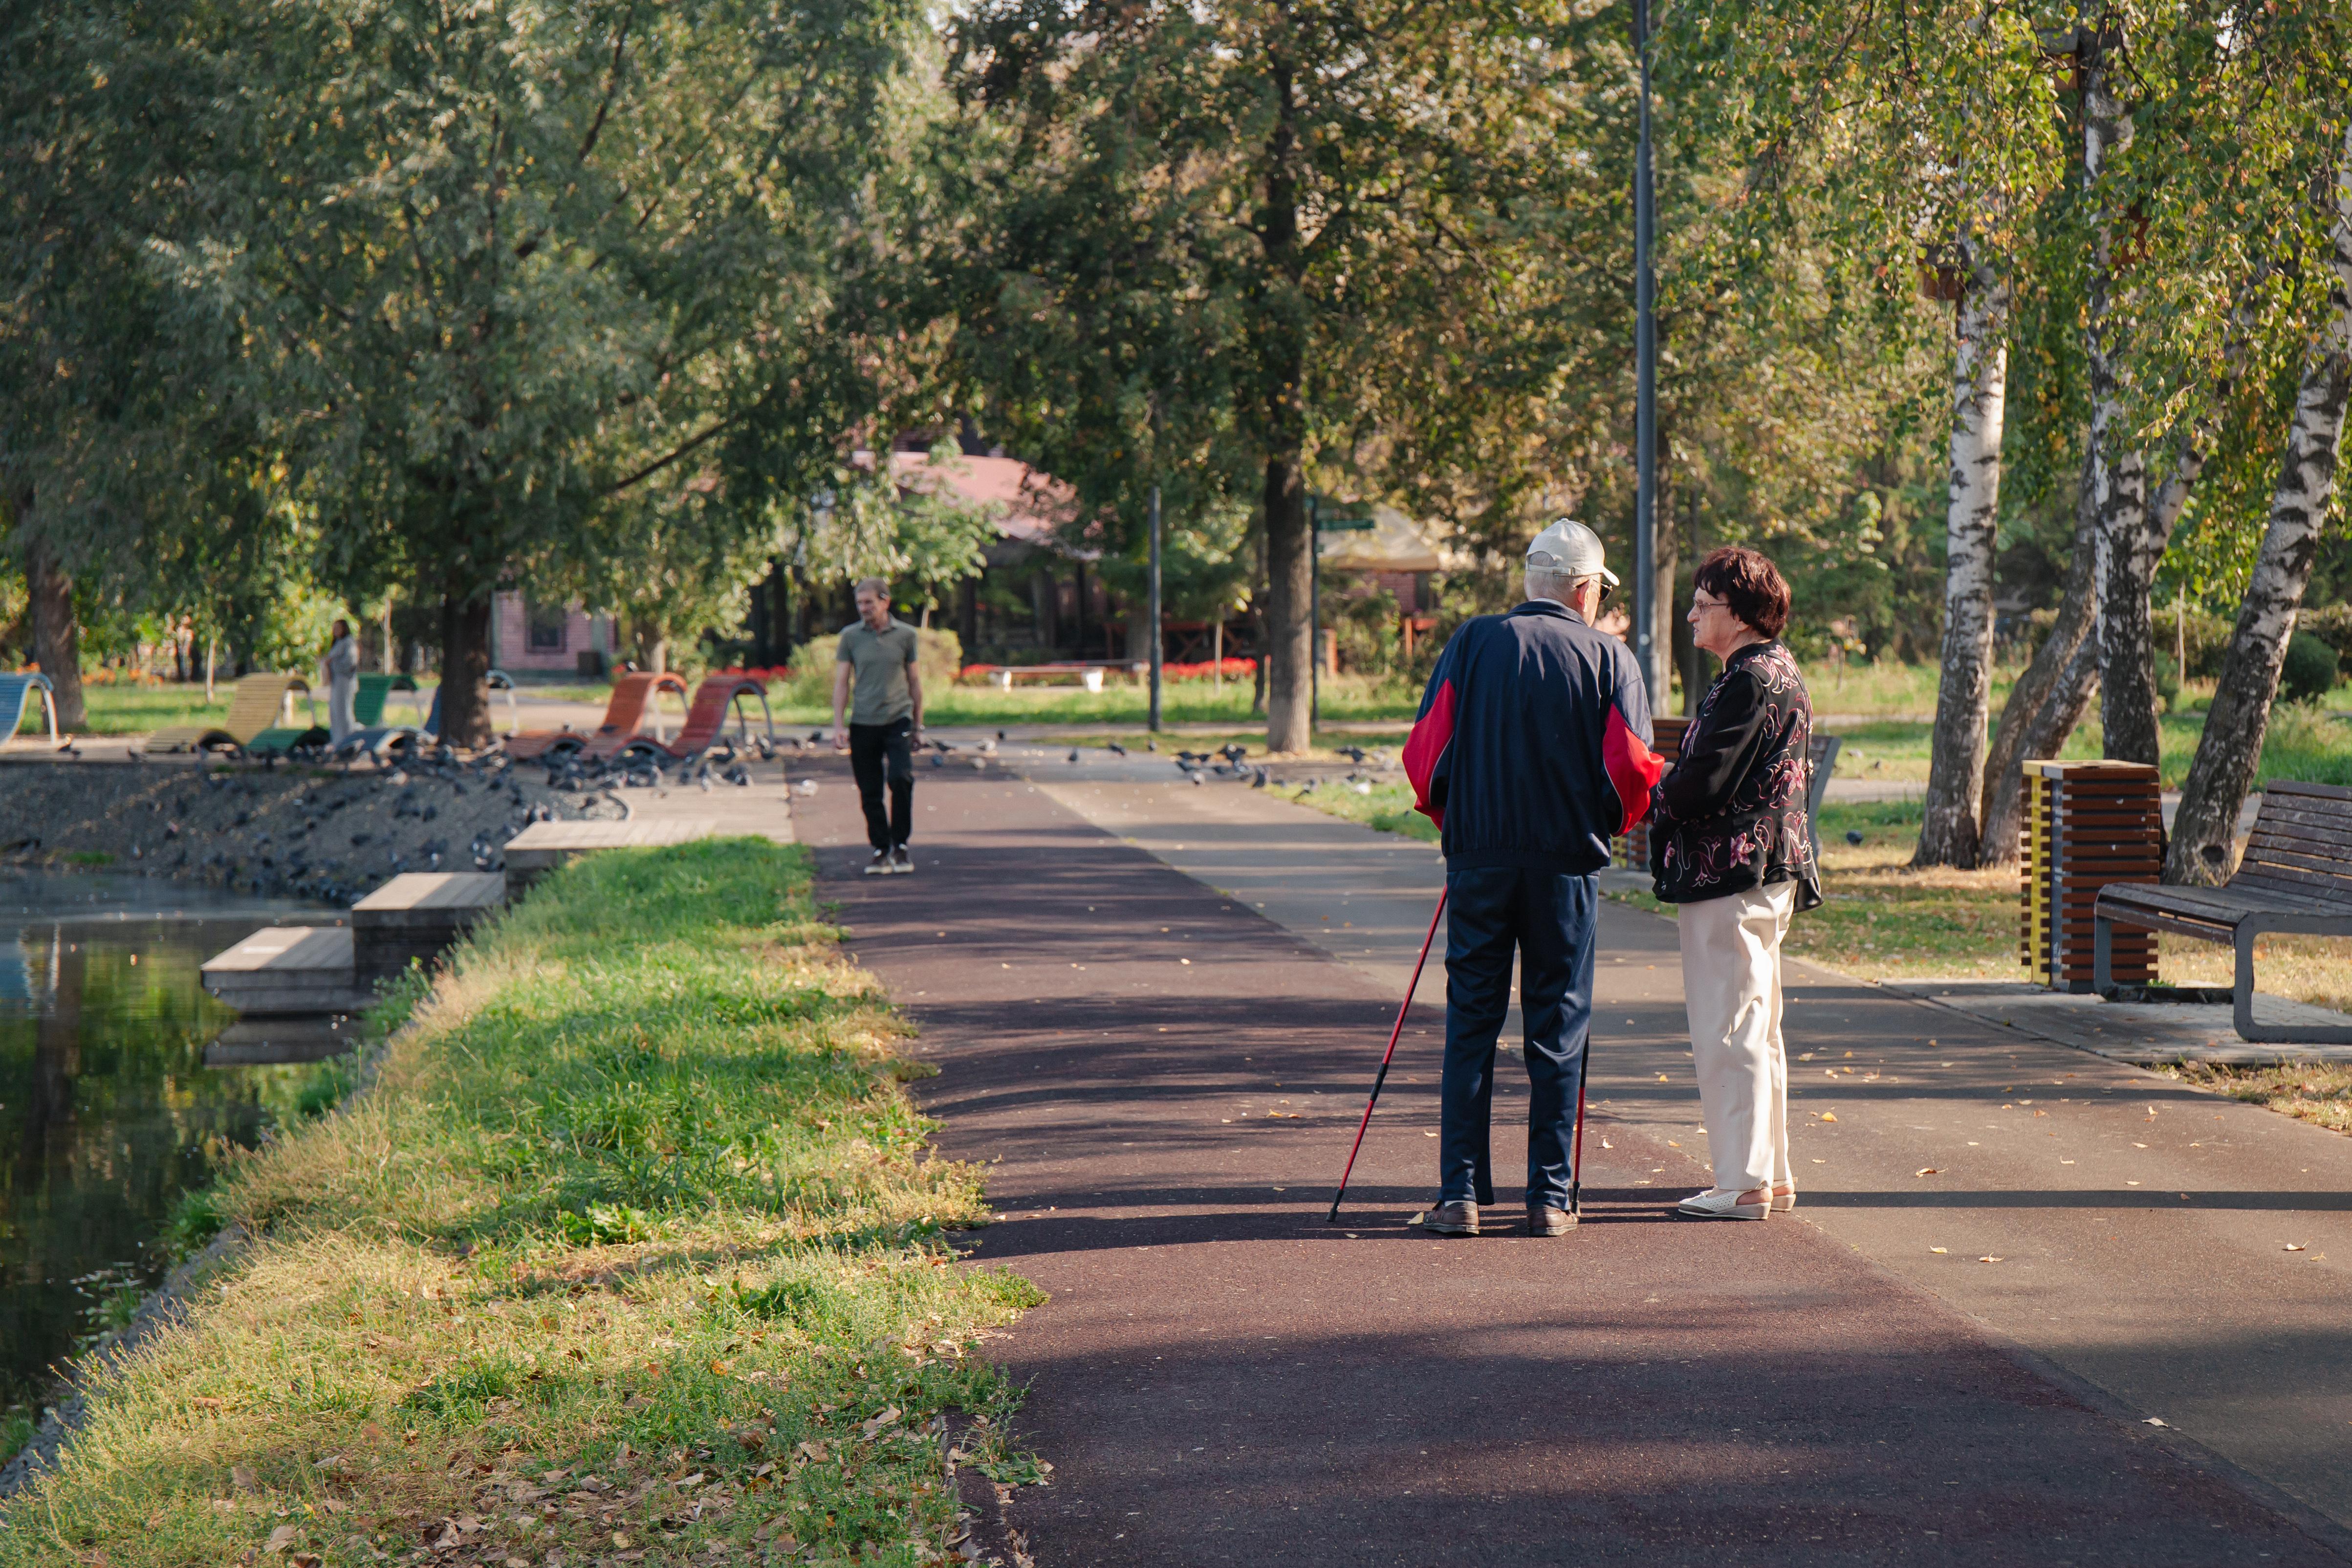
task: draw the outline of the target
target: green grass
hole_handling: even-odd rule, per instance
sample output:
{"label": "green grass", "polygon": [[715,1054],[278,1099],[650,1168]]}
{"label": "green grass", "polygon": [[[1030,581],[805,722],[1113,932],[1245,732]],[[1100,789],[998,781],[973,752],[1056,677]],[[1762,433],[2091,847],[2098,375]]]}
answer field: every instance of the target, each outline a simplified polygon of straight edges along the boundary
{"label": "green grass", "polygon": [[[1360,792],[1354,785],[1329,782],[1310,791],[1284,790],[1279,792],[1316,809],[1383,831],[1399,833],[1422,841],[1435,843],[1441,835],[1433,821],[1413,808],[1414,795],[1409,784],[1402,783],[1374,784],[1368,792]],[[1269,793],[1276,793],[1276,786],[1269,786]]]}
{"label": "green grass", "polygon": [[121,1364],[92,1373],[90,1422],[61,1468],[0,1512],[0,1563],[301,1562],[373,1563],[443,1547],[472,1562],[586,1563],[624,1552],[677,1563],[793,1555],[906,1565],[940,1562],[956,1511],[930,1421],[953,1407],[984,1418],[973,1459],[1012,1481],[1040,1473],[995,1438],[1014,1394],[976,1351],[980,1334],[1040,1298],[1012,1274],[952,1268],[958,1231],[985,1218],[977,1170],[925,1157],[926,1123],[902,1088],[919,1069],[895,1057],[904,1028],[814,913],[806,852],[752,839],[603,855],[569,867],[472,942],[388,1048],[375,1087],[347,1108],[232,1162],[191,1232],[235,1223],[254,1238],[191,1297],[188,1319]]}
{"label": "green grass", "polygon": [[[2258,770],[2257,784],[2274,777],[2352,785],[2352,722],[2328,711],[2352,706],[2352,688],[2341,688],[2319,705],[2281,705],[2273,710]],[[1824,727],[1845,741],[1835,769],[1840,779],[1925,784],[1928,772],[1932,727],[1925,722],[1882,719],[1862,722],[1836,722]],[[2205,717],[2202,711],[2182,711],[2159,717],[2160,773],[2165,789],[2178,789],[2184,781],[2200,737]],[[2086,760],[2101,756],[2104,740],[2095,704],[2062,750],[2063,758]]]}
{"label": "green grass", "polygon": [[[925,723],[931,726],[987,728],[1046,725],[1111,725],[1141,731],[1149,717],[1149,692],[1144,687],[1111,681],[1098,693],[1077,687],[1021,687],[1008,692],[981,684],[961,684],[926,692]],[[1169,723],[1215,723],[1262,738],[1265,721],[1251,714],[1252,682],[1228,679],[1221,697],[1208,679],[1171,683],[1163,688],[1162,719]],[[1417,710],[1420,691],[1398,683],[1343,676],[1324,684],[1320,712],[1326,724],[1411,719]],[[777,706],[778,722],[795,725],[830,723],[830,708],[798,701]]]}

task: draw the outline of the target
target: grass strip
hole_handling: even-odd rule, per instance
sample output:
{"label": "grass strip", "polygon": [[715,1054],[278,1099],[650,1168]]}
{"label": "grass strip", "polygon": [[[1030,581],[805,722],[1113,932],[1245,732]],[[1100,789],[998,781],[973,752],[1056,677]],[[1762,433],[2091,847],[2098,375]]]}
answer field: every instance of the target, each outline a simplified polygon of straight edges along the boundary
{"label": "grass strip", "polygon": [[[125,1356],[87,1370],[90,1418],[57,1472],[5,1504],[0,1563],[520,1563],[942,1561],[957,1518],[934,1423],[953,1407],[1000,1432],[1016,1394],[976,1350],[984,1332],[1042,1298],[1015,1275],[954,1267],[953,1232],[985,1219],[978,1170],[926,1156],[927,1123],[903,1089],[921,1069],[895,1054],[906,1030],[814,912],[806,852],[757,839],[593,856],[558,873],[466,946],[388,1046],[374,1086],[346,1109],[233,1161],[202,1207],[251,1238],[189,1298],[184,1321]],[[1037,1467],[983,1435],[972,1458],[1004,1481],[1035,1479]]]}

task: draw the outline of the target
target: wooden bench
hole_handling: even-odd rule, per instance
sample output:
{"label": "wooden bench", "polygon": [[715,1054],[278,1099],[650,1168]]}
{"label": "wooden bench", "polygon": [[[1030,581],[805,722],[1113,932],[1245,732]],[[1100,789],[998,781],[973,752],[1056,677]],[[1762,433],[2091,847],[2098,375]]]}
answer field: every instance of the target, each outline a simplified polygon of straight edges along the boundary
{"label": "wooden bench", "polygon": [[1097,692],[1103,689],[1106,673],[1115,671],[1133,675],[1139,670],[1148,670],[1149,667],[1119,663],[1093,663],[1061,662],[1025,666],[997,666],[987,672],[986,679],[1002,690],[1011,690],[1016,682],[1024,680],[1044,681],[1066,679],[1075,677],[1087,691]]}
{"label": "wooden bench", "polygon": [[2236,958],[2232,1001],[2236,1032],[2251,1043],[2352,1045],[2352,1026],[2290,1028],[2258,1026],[2252,1014],[2254,940],[2266,932],[2352,936],[2352,788],[2275,780],[2266,787],[2247,849],[2236,874],[2221,889],[2115,884],[2100,889],[2095,908],[2095,987],[2101,995],[2113,995],[2113,928],[2121,925],[2233,945]]}
{"label": "wooden bench", "polygon": [[201,979],[207,993],[247,1016],[316,1016],[357,1012],[373,1002],[373,991],[359,984],[354,974],[354,931],[348,926],[271,928],[259,931],[201,965]]}
{"label": "wooden bench", "polygon": [[353,957],[356,980],[363,986],[401,973],[414,959],[430,963],[483,917],[503,906],[507,899],[506,877],[499,872],[426,872],[398,875],[352,906]]}

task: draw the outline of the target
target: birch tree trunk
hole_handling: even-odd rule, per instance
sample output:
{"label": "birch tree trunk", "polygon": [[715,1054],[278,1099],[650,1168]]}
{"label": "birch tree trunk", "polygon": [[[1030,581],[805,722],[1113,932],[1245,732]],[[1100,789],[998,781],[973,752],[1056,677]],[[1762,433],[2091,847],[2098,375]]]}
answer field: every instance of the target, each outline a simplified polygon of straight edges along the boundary
{"label": "birch tree trunk", "polygon": [[1913,865],[1973,868],[1979,858],[1979,798],[1987,741],[1994,626],[1995,541],[2005,411],[2006,336],[2010,288],[1972,244],[1962,241],[1971,277],[1959,306],[1954,367],[1948,506],[1948,559],[1940,674],[1923,826]]}
{"label": "birch tree trunk", "polygon": [[[2053,754],[2087,705],[2090,686],[2095,681],[2095,659],[2077,660],[2081,649],[2093,644],[2096,618],[2095,546],[2096,514],[2091,489],[2091,466],[2087,450],[2076,500],[2074,540],[2057,618],[2025,670],[2012,687],[1992,740],[1983,778],[1979,865],[2007,864],[2018,858],[2021,761]],[[2070,702],[2069,680],[2081,689]],[[2057,721],[2071,710],[2061,731]]]}
{"label": "birch tree trunk", "polygon": [[2254,777],[2288,637],[2293,631],[2334,492],[2347,401],[2352,395],[2352,128],[2347,130],[2336,177],[2330,263],[2335,279],[2326,322],[2310,350],[2300,380],[2265,535],[2225,658],[2213,702],[2188,776],[2167,855],[2164,880],[2174,883],[2219,883],[2231,875],[2236,819]]}
{"label": "birch tree trunk", "polygon": [[2093,36],[2081,45],[2084,73],[2084,181],[2093,222],[2086,282],[2085,339],[2092,401],[2093,489],[2097,511],[2096,569],[2100,586],[2098,636],[2105,756],[2154,764],[2158,759],[2147,578],[2140,574],[2144,560],[2149,572],[2146,461],[2127,427],[2126,349],[2116,303],[2115,218],[2106,176],[2108,166],[2133,141],[2133,123],[2116,95],[2113,57],[2118,43],[2112,36]]}

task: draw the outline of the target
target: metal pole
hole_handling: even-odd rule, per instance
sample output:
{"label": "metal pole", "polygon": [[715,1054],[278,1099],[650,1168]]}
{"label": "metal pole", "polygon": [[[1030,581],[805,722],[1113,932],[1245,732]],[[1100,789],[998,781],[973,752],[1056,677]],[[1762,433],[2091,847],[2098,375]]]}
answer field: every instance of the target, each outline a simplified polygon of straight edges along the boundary
{"label": "metal pole", "polygon": [[1310,538],[1310,736],[1319,722],[1319,677],[1321,659],[1319,608],[1319,516],[1318,499],[1311,491],[1307,499]]}
{"label": "metal pole", "polygon": [[1633,523],[1634,544],[1633,647],[1654,713],[1664,711],[1668,686],[1656,642],[1657,604],[1655,517],[1656,482],[1655,331],[1653,255],[1654,221],[1651,100],[1651,74],[1648,0],[1633,0],[1633,40],[1639,63],[1639,121],[1634,189],[1637,392],[1636,426],[1637,489]]}
{"label": "metal pole", "polygon": [[1150,504],[1150,550],[1149,615],[1150,623],[1149,727],[1153,733],[1162,730],[1162,679],[1163,659],[1160,488],[1156,484],[1151,488]]}

